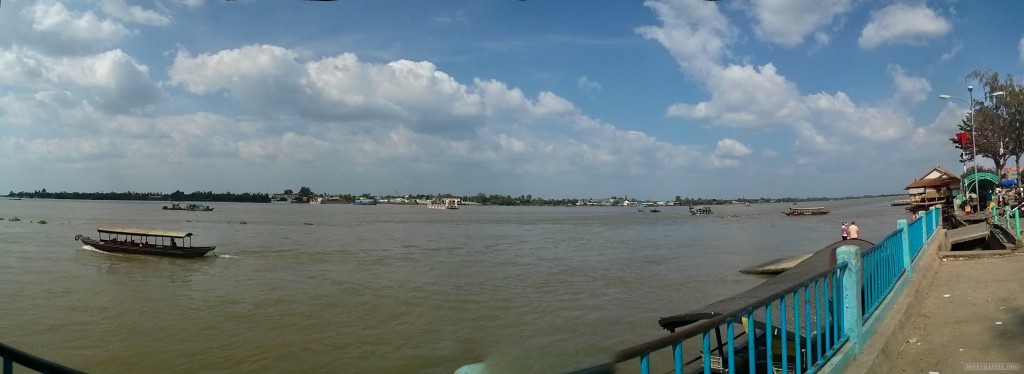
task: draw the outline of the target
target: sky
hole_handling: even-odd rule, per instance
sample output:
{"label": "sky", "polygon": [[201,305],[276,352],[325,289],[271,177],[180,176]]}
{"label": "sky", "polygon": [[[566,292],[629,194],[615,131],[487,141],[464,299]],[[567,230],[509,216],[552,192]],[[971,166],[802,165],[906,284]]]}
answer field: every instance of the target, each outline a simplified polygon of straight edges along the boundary
{"label": "sky", "polygon": [[307,186],[319,193],[502,195],[566,198],[635,197],[647,199],[842,196],[896,193],[935,166],[959,173],[959,152],[949,140],[966,111],[965,102],[939,100],[940,93],[968,98],[966,74],[979,68],[1021,77],[1024,60],[1024,1],[688,0],[456,0],[315,2],[292,0],[3,0],[0,4],[0,190],[184,192],[275,192]]}

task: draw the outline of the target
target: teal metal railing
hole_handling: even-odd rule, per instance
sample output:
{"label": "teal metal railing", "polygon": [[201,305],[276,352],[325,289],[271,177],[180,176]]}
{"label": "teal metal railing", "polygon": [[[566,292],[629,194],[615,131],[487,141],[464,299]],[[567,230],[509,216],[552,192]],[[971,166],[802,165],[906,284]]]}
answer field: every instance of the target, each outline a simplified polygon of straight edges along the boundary
{"label": "teal metal railing", "polygon": [[905,269],[902,256],[903,242],[907,230],[896,230],[870,249],[862,253],[863,260],[863,290],[862,297],[864,308],[863,317],[866,321],[892,288]]}
{"label": "teal metal railing", "polygon": [[912,259],[916,257],[920,250],[923,246],[925,239],[929,236],[926,231],[928,226],[927,222],[930,222],[929,218],[926,214],[920,216],[908,225],[908,236]]}
{"label": "teal metal railing", "polygon": [[[841,316],[843,304],[840,283],[848,266],[845,261],[836,265],[765,298],[732,311],[682,327],[669,335],[615,352],[613,361],[577,371],[576,373],[613,373],[618,363],[637,360],[642,374],[649,374],[655,366],[655,357],[659,351],[670,350],[671,354],[662,356],[671,372],[680,373],[689,365],[702,365],[706,374],[714,368],[731,372],[796,372],[817,371],[848,340]],[[684,345],[698,347],[691,352],[684,351]],[[717,344],[711,345],[713,335]],[[654,372],[664,372],[656,368]]]}
{"label": "teal metal railing", "polygon": [[993,224],[1001,224],[1005,227],[1013,231],[1017,238],[1021,238],[1021,230],[1019,210],[1006,208],[1001,208],[993,205],[992,210]]}
{"label": "teal metal railing", "polygon": [[[897,221],[897,229],[873,247],[862,252],[856,246],[843,246],[836,250],[837,265],[801,280],[776,293],[726,313],[682,327],[668,335],[617,351],[610,361],[573,373],[614,373],[618,364],[639,364],[640,373],[663,372],[682,373],[691,366],[700,365],[704,373],[729,372],[815,373],[848,342],[856,342],[856,347],[862,347],[869,320],[903,275],[911,275],[915,260],[941,224],[941,209],[932,208],[910,224],[903,220]],[[700,346],[688,352],[684,350],[684,344]],[[660,360],[665,362],[664,368],[656,368]],[[717,344],[711,345],[713,335]]]}

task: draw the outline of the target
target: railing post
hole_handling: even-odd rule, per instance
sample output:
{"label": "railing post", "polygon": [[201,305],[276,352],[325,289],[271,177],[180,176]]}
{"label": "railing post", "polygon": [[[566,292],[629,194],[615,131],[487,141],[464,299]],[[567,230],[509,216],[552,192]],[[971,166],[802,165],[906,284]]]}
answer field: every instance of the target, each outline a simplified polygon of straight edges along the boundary
{"label": "railing post", "polygon": [[[902,232],[901,248],[903,263],[908,279],[912,277],[911,255],[910,251],[908,223],[906,219],[901,219],[897,221],[897,230]],[[927,223],[926,221],[921,223]]]}
{"label": "railing post", "polygon": [[940,224],[941,216],[941,212],[938,207],[932,207],[929,213],[932,213],[933,221],[929,222],[931,224],[928,233],[929,233],[928,237],[925,237],[925,243],[930,238],[930,234],[934,234]]}
{"label": "railing post", "polygon": [[854,352],[860,352],[864,346],[861,340],[861,331],[863,323],[861,300],[861,279],[862,273],[861,250],[858,246],[846,245],[836,249],[836,258],[837,264],[846,261],[848,265],[842,280],[843,304],[843,324],[845,332],[848,337]]}
{"label": "railing post", "polygon": [[928,220],[919,225],[921,229],[922,249],[918,249],[918,253],[926,247],[929,239],[929,231],[931,230],[930,226],[932,225],[932,217],[931,210],[929,210],[924,212],[927,218],[928,216]]}
{"label": "railing post", "polygon": [[1021,227],[1020,223],[1019,210],[1014,210],[1014,214],[1016,230],[1016,235],[1019,239],[1021,236]]}

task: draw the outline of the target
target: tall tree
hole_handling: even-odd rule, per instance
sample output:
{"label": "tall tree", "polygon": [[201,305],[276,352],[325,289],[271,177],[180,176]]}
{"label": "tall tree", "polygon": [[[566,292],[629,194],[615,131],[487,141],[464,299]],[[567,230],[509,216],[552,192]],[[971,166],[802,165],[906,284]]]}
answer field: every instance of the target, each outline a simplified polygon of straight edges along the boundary
{"label": "tall tree", "polygon": [[[1009,158],[1015,156],[1019,159],[1024,147],[1020,134],[1015,127],[1013,122],[1007,118],[1008,108],[1009,103],[1004,96],[1016,86],[1011,75],[1007,75],[1000,79],[999,73],[988,69],[971,71],[964,79],[969,82],[975,81],[979,87],[978,96],[971,104],[970,110],[959,126],[961,131],[973,133],[974,138],[969,141],[966,147],[961,147],[956,139],[950,139],[955,143],[955,147],[964,151],[965,159],[973,160],[974,153],[992,160],[997,170],[1001,172]],[[1000,91],[1004,93],[999,96],[992,95]]]}

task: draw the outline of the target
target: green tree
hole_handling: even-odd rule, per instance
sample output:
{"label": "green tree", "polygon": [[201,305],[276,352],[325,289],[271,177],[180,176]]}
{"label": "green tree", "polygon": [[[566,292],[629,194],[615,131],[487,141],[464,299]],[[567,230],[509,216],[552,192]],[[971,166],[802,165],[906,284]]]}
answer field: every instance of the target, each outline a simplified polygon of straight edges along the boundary
{"label": "green tree", "polygon": [[303,197],[308,197],[312,195],[313,195],[313,193],[309,187],[304,186],[302,187],[301,187],[298,194]]}
{"label": "green tree", "polygon": [[[977,82],[980,89],[979,96],[971,106],[970,111],[959,126],[962,131],[974,133],[975,138],[969,142],[964,154],[966,159],[973,160],[973,153],[992,160],[996,167],[997,173],[1001,172],[1010,157],[1015,157],[1019,168],[1019,159],[1024,150],[1024,141],[1020,138],[1024,134],[1017,124],[1021,122],[1009,118],[1010,113],[1019,114],[1020,99],[1020,90],[1012,75],[1005,75],[1001,79],[999,73],[988,69],[971,71],[964,80]],[[971,114],[972,113],[975,127],[972,132]],[[998,92],[1003,92],[1001,96],[992,95]],[[958,141],[956,147],[961,148]],[[972,150],[971,145],[977,147]]]}

